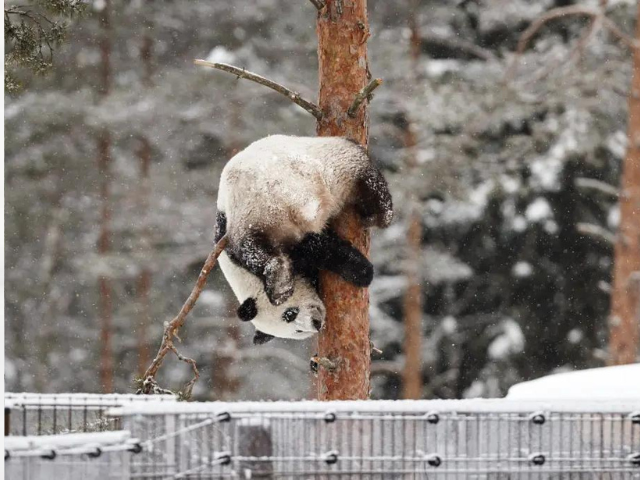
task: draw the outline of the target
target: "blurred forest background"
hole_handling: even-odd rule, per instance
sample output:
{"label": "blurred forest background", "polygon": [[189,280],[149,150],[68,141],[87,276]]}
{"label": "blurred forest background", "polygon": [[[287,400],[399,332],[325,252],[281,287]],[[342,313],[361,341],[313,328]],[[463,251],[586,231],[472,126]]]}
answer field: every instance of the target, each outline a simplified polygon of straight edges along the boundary
{"label": "blurred forest background", "polygon": [[[369,54],[372,75],[385,79],[371,103],[370,155],[382,166],[391,185],[397,214],[393,225],[386,231],[374,231],[372,253],[377,275],[371,288],[371,333],[378,353],[372,366],[373,398],[403,397],[404,317],[413,315],[422,336],[419,397],[454,398],[503,395],[511,384],[557,371],[600,366],[606,362],[613,254],[612,239],[619,221],[616,193],[626,146],[627,98],[632,69],[630,49],[605,29],[593,30],[589,16],[568,16],[546,23],[520,57],[514,56],[521,33],[549,9],[577,4],[606,9],[606,14],[625,34],[633,36],[636,1],[508,0],[369,0],[371,31]],[[276,80],[313,100],[317,92],[316,10],[311,2],[279,0],[190,1],[92,0],[82,14],[70,20],[67,39],[54,51],[53,66],[44,77],[17,68],[5,97],[6,386],[9,391],[67,392],[133,391],[133,379],[147,365],[159,345],[164,321],[171,319],[186,298],[212,245],[218,177],[226,161],[239,149],[268,134],[315,135],[314,117],[276,93],[224,73],[192,65],[195,58],[231,63]],[[197,360],[202,376],[193,393],[200,399],[292,399],[308,397],[312,392],[308,361],[316,342],[275,341],[260,347],[251,345],[252,327],[235,319],[236,302],[219,271],[215,271],[181,335],[183,353]],[[191,371],[173,358],[166,365],[160,382],[166,386],[189,380]],[[512,62],[516,66],[509,82],[504,79]]]}

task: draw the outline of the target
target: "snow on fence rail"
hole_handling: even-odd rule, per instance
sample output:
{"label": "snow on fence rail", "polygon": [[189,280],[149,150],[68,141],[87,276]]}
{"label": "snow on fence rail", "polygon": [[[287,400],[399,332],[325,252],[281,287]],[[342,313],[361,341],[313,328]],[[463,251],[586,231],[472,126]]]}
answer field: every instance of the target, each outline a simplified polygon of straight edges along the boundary
{"label": "snow on fence rail", "polygon": [[[143,401],[123,402],[107,411],[107,418],[117,421],[138,440],[137,454],[128,453],[128,479],[159,478],[220,479],[224,478],[323,479],[341,478],[376,479],[487,479],[640,479],[640,401],[526,401],[501,399],[449,401],[289,402],[187,403]],[[71,407],[83,411],[82,401],[73,401]],[[94,478],[89,476],[57,476],[57,480],[68,478]]]}

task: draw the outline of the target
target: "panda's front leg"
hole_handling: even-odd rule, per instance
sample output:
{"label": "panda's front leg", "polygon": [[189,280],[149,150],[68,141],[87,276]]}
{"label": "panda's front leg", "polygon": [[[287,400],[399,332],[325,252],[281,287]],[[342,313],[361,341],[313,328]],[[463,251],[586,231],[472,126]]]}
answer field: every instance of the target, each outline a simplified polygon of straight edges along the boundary
{"label": "panda's front leg", "polygon": [[294,289],[294,279],[292,263],[289,257],[270,243],[262,234],[248,234],[240,240],[237,244],[232,246],[230,253],[234,259],[252,273],[263,280],[265,287],[265,293],[273,305],[280,305],[290,298]]}

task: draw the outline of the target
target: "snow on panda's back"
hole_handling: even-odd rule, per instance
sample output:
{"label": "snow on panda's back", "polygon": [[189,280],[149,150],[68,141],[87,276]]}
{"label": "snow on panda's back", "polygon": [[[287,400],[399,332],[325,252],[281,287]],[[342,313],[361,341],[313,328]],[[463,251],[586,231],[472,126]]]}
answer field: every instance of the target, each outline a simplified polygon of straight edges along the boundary
{"label": "snow on panda's back", "polygon": [[228,234],[233,238],[242,237],[249,228],[265,232],[275,241],[286,243],[300,240],[307,232],[320,232],[326,225],[328,220],[340,211],[351,194],[359,172],[368,165],[369,161],[363,149],[346,139],[335,137],[296,137],[280,135],[274,135],[254,142],[230,160],[222,171],[218,199],[218,210],[227,213]]}

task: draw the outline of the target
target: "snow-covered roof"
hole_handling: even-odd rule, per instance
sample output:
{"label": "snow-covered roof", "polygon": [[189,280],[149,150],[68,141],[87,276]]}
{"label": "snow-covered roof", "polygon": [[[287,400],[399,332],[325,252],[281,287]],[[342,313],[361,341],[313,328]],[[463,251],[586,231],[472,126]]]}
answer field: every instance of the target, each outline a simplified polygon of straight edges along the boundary
{"label": "snow-covered roof", "polygon": [[607,367],[555,374],[512,386],[508,392],[507,399],[518,400],[579,400],[583,401],[604,400],[614,400],[635,401],[636,408],[640,408],[640,363],[635,364]]}

